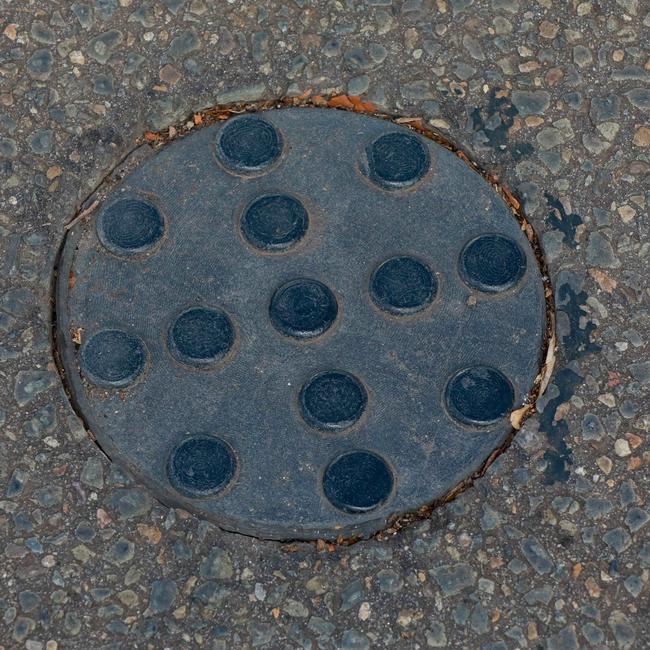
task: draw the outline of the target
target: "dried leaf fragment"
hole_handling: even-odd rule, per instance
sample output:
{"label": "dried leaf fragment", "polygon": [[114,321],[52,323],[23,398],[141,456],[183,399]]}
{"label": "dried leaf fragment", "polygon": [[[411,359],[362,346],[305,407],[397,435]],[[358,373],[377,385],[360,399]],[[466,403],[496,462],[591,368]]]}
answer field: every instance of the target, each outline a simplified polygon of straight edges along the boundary
{"label": "dried leaf fragment", "polygon": [[521,428],[523,421],[527,415],[532,409],[532,405],[526,405],[512,412],[510,416],[510,421],[513,428],[517,430]]}
{"label": "dried leaf fragment", "polygon": [[83,328],[79,327],[77,328],[72,328],[71,331],[71,339],[73,343],[77,345],[81,345],[82,339],[82,334]]}
{"label": "dried leaf fragment", "polygon": [[421,117],[406,117],[402,118],[397,118],[394,123],[406,125],[417,131],[422,133],[428,137],[430,137],[430,132],[425,125]]}
{"label": "dried leaf fragment", "polygon": [[503,185],[502,190],[503,192],[509,202],[515,210],[519,210],[521,205],[520,203],[508,189],[504,186]]}
{"label": "dried leaf fragment", "polygon": [[554,332],[549,340],[540,388],[539,393],[539,397],[545,393],[549,383],[555,366],[556,350],[556,338]]}
{"label": "dried leaf fragment", "polygon": [[360,112],[367,112],[372,113],[376,111],[376,106],[371,102],[365,102],[361,100],[359,96],[349,96],[349,99],[352,104],[355,111]]}
{"label": "dried leaf fragment", "polygon": [[354,105],[350,99],[347,95],[339,95],[333,97],[328,100],[327,104],[329,107],[338,108],[354,109]]}
{"label": "dried leaf fragment", "polygon": [[350,101],[352,104],[355,111],[359,111],[363,112],[364,110],[363,103],[360,98],[359,96],[349,96]]}

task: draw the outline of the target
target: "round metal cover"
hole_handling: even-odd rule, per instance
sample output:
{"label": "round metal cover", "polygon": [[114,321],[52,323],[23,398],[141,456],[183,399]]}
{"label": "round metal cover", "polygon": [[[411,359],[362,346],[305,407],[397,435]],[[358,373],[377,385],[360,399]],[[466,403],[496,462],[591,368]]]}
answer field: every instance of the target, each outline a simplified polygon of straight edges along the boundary
{"label": "round metal cover", "polygon": [[398,517],[438,500],[478,469],[511,434],[510,413],[524,404],[539,370],[545,327],[544,288],[536,257],[515,216],[491,186],[453,153],[421,135],[389,121],[343,111],[293,108],[269,110],[232,118],[170,143],[136,167],[106,198],[88,221],[75,225],[66,239],[60,265],[57,302],[58,346],[70,394],[103,450],[126,466],[164,502],[195,511],[226,528],[268,538],[325,538],[371,534]]}

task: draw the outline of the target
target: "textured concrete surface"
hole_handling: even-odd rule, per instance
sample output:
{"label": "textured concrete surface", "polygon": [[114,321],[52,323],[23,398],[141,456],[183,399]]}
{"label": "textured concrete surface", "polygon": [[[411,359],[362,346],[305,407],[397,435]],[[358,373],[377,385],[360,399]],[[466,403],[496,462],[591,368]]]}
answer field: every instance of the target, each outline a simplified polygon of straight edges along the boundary
{"label": "textured concrete surface", "polygon": [[[0,646],[4,648],[373,648],[647,648],[650,633],[649,414],[648,176],[650,171],[649,10],[645,0],[404,0],[251,2],[204,0],[45,2],[2,2],[0,49],[0,536],[1,540]],[[559,345],[557,371],[534,416],[484,478],[447,506],[398,533],[347,547],[267,543],[222,532],[182,511],[163,508],[98,451],[68,405],[52,361],[49,330],[51,272],[64,227],[93,188],[147,130],[165,129],[212,104],[301,94],[358,94],[390,113],[421,116],[514,191],[542,239],[556,293]]]}

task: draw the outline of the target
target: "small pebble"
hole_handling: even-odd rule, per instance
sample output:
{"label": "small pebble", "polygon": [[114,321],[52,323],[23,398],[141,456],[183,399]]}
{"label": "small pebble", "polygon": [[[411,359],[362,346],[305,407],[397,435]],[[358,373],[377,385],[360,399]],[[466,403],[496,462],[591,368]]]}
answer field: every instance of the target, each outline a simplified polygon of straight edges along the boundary
{"label": "small pebble", "polygon": [[628,441],[620,438],[615,441],[614,450],[617,456],[622,457],[626,457],[631,454],[631,450]]}

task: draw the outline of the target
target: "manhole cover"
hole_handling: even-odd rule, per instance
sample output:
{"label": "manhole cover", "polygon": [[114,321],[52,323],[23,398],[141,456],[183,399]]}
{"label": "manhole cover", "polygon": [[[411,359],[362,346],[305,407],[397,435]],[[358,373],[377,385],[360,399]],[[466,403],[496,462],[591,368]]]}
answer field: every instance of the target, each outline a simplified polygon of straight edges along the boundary
{"label": "manhole cover", "polygon": [[451,152],[407,128],[368,116],[331,109],[276,109],[235,117],[173,142],[142,163],[108,195],[89,221],[74,227],[66,240],[60,266],[57,308],[60,353],[70,391],[86,423],[106,452],[125,465],[165,502],[193,510],[229,529],[270,538],[330,538],[373,533],[393,519],[441,498],[480,467],[511,433],[509,414],[527,399],[539,370],[545,327],[544,287],[535,255],[512,212],[488,183]]}

